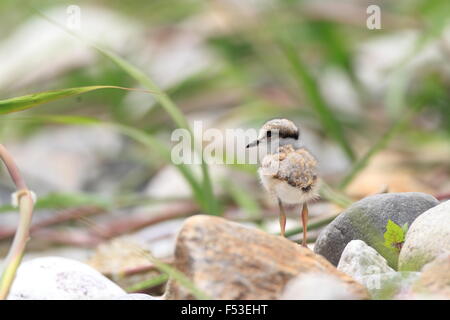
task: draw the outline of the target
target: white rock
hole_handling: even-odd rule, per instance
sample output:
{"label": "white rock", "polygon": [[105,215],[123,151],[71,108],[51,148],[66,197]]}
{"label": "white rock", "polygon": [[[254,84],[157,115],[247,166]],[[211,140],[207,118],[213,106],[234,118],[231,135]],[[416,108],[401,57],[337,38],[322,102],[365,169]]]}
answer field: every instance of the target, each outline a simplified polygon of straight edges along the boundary
{"label": "white rock", "polygon": [[360,282],[362,277],[374,274],[378,274],[390,272],[395,272],[392,268],[388,266],[387,261],[374,249],[361,240],[351,240],[346,246],[342,254],[337,269],[344,272],[356,280]]}
{"label": "white rock", "polygon": [[332,275],[324,273],[306,273],[298,276],[289,281],[279,299],[282,300],[351,300],[360,299],[354,295],[350,289],[348,284],[336,277]]}
{"label": "white rock", "polygon": [[71,300],[94,299],[105,299],[123,296],[127,293],[114,283],[92,268],[80,262],[64,258],[56,257],[47,257],[43,258],[39,258],[23,263],[19,268],[14,282],[11,289],[8,299],[13,300]]}
{"label": "white rock", "polygon": [[450,252],[450,199],[428,210],[419,216],[411,225],[407,233],[405,241],[399,257],[399,270],[412,271],[419,271],[426,264],[439,256]]}

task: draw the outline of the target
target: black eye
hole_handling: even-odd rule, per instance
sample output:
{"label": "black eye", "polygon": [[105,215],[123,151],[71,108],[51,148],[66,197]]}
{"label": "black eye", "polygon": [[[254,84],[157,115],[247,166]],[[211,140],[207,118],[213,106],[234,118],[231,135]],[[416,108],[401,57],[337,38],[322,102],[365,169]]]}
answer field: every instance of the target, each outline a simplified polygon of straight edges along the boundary
{"label": "black eye", "polygon": [[272,133],[270,130],[266,132],[267,139],[268,138],[270,138],[272,134]]}

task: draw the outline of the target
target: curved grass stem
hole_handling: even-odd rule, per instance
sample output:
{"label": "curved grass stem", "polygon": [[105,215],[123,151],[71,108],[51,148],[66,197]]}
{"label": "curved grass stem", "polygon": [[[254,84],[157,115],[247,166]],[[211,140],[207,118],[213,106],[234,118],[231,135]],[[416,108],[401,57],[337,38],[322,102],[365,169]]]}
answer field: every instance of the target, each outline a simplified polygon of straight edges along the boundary
{"label": "curved grass stem", "polygon": [[0,143],[0,158],[4,163],[17,189],[17,194],[20,217],[19,224],[14,239],[4,263],[4,267],[0,282],[0,300],[6,299],[15,277],[16,271],[20,264],[29,236],[29,231],[31,223],[34,203],[31,193],[28,189],[22,176],[12,157],[3,145]]}

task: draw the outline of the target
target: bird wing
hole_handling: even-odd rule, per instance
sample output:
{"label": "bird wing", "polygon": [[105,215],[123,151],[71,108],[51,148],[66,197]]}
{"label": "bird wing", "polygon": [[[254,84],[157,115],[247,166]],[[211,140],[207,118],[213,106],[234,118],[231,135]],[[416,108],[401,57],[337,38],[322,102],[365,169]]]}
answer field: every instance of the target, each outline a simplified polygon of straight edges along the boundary
{"label": "bird wing", "polygon": [[272,176],[277,179],[285,181],[291,186],[303,189],[305,191],[309,191],[317,179],[317,161],[306,148],[293,149],[291,145],[279,147],[278,153],[266,156],[263,160],[262,168],[266,170],[271,170]]}

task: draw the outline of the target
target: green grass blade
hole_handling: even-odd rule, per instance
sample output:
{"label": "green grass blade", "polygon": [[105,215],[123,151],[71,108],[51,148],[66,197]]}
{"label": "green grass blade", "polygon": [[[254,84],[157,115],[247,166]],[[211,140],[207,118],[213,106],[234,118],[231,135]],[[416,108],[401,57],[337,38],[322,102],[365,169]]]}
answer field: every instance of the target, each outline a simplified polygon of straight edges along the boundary
{"label": "green grass blade", "polygon": [[[182,112],[169,96],[162,90],[161,90],[151,78],[139,69],[110,50],[103,48],[84,39],[77,34],[64,27],[46,16],[38,10],[35,10],[38,14],[46,20],[62,29],[72,36],[95,49],[100,53],[111,60],[125,72],[149,90],[158,94],[155,97],[156,99],[171,117],[178,127],[188,130],[191,135],[193,136],[192,130]],[[201,164],[202,173],[203,177],[202,182],[202,191],[207,202],[206,213],[215,215],[219,214],[221,210],[218,202],[215,196],[214,196],[212,183],[210,178],[208,166],[204,160],[203,160]],[[195,151],[204,159],[200,150],[193,150]]]}
{"label": "green grass blade", "polygon": [[178,282],[182,286],[192,293],[195,298],[199,300],[211,300],[211,297],[210,297],[198,288],[195,285],[187,276],[178,270],[174,267],[154,257],[149,253],[139,248],[137,248],[142,255],[147,258],[151,262],[162,272],[167,274],[172,279]]}
{"label": "green grass blade", "polygon": [[187,129],[187,130],[191,131],[190,127],[186,119],[183,114],[168,95],[163,91],[144,73],[136,67],[130,63],[109,50],[102,48],[97,45],[91,45],[98,51],[103,55],[108,58],[116,64],[123,70],[146,88],[151,91],[158,92],[156,99],[172,118],[178,127]]}
{"label": "green grass blade", "polygon": [[223,186],[235,203],[245,212],[248,219],[256,220],[261,218],[261,213],[262,209],[257,200],[252,197],[248,192],[237,183],[235,183],[230,179],[223,179]]}
{"label": "green grass blade", "polygon": [[115,86],[103,85],[97,86],[90,86],[71,88],[62,89],[36,93],[18,97],[10,98],[11,99],[0,100],[0,114],[6,114],[26,110],[37,106],[46,103],[65,98],[78,95],[92,91],[102,89],[113,89],[132,90],[132,89]]}
{"label": "green grass blade", "polygon": [[345,137],[341,123],[336,118],[321,95],[318,84],[314,78],[310,73],[306,65],[293,47],[293,46],[285,41],[278,41],[284,55],[292,68],[295,78],[299,84],[304,90],[307,95],[310,102],[319,117],[322,124],[326,132],[329,136],[337,141],[350,160],[355,160],[355,155],[350,145]]}
{"label": "green grass blade", "polygon": [[[333,215],[326,217],[325,217],[320,220],[313,222],[308,223],[307,228],[307,230],[315,230],[325,226],[332,222],[338,215],[336,214],[337,215]],[[285,234],[286,237],[290,237],[298,234],[303,232],[303,227],[298,227],[286,231]],[[280,235],[281,233],[278,232],[274,234]]]}
{"label": "green grass blade", "polygon": [[165,273],[159,275],[146,280],[142,281],[131,286],[126,289],[127,292],[136,292],[140,291],[160,285],[164,283],[168,280],[169,276]]}
{"label": "green grass blade", "polygon": [[319,192],[321,198],[328,201],[333,203],[343,208],[345,208],[349,206],[353,203],[352,199],[348,198],[346,195],[334,190],[327,184],[323,181],[321,181],[321,184]]}
{"label": "green grass blade", "polygon": [[[32,121],[51,122],[72,125],[96,125],[109,127],[121,133],[142,144],[158,154],[163,159],[169,163],[171,159],[171,153],[169,148],[151,135],[141,130],[125,125],[115,123],[103,122],[93,118],[73,116],[55,115],[46,115],[44,116],[35,116],[25,119],[27,121]],[[174,165],[178,169],[190,186],[194,197],[197,202],[204,210],[208,210],[208,200],[205,195],[201,186],[197,180],[193,172],[189,166],[182,164]]]}
{"label": "green grass blade", "polygon": [[[163,157],[166,161],[171,162],[171,153],[169,148],[158,140],[153,137],[144,131],[127,126],[119,124],[113,123],[105,123],[103,124],[114,128],[133,139],[147,146],[152,150],[157,151],[159,155]],[[183,164],[175,165],[175,166],[180,172],[189,184],[192,190],[194,196],[201,207],[206,210],[208,209],[208,200],[205,196],[203,190],[197,180],[193,172],[187,165]]]}
{"label": "green grass blade", "polygon": [[342,180],[339,185],[339,189],[345,189],[353,180],[368,164],[371,158],[376,154],[385,148],[393,137],[402,129],[406,121],[405,119],[401,119],[396,121],[380,139],[368,150],[364,156],[355,163],[351,170]]}
{"label": "green grass blade", "polygon": [[[39,197],[36,202],[34,208],[35,210],[50,209],[56,209],[58,210],[76,207],[87,206],[95,206],[101,208],[108,209],[110,206],[108,200],[102,198],[98,196],[85,193],[50,193],[42,197]],[[11,205],[2,205],[0,208],[0,213],[14,211],[17,209]]]}
{"label": "green grass blade", "polygon": [[[127,73],[148,89],[153,91],[158,92],[156,99],[168,113],[179,127],[188,130],[193,137],[192,131],[184,115],[168,95],[164,92],[145,74],[131,64],[112,52],[94,45],[93,47],[101,53],[113,61]],[[207,213],[217,215],[220,211],[218,203],[213,193],[213,189],[207,165],[203,158],[201,165],[202,173],[203,176],[202,189],[205,194],[205,198],[207,202]],[[201,154],[201,150],[196,152]]]}

